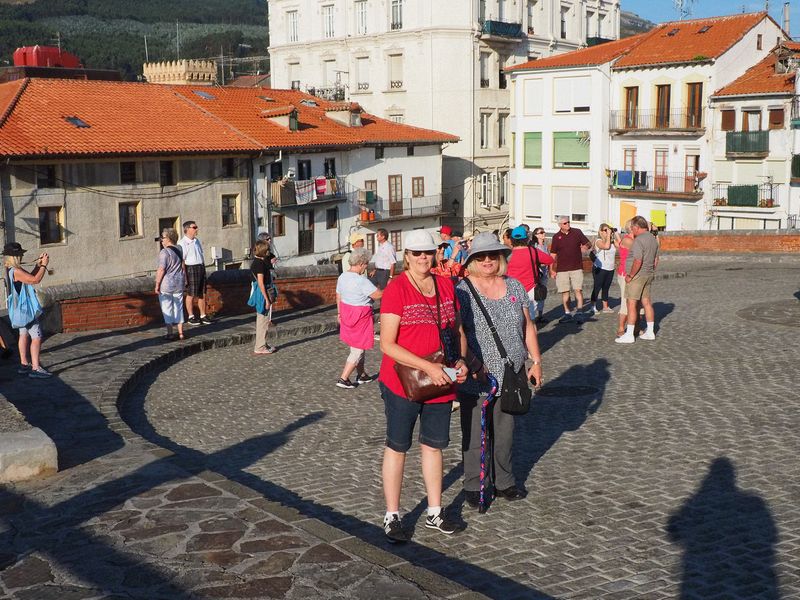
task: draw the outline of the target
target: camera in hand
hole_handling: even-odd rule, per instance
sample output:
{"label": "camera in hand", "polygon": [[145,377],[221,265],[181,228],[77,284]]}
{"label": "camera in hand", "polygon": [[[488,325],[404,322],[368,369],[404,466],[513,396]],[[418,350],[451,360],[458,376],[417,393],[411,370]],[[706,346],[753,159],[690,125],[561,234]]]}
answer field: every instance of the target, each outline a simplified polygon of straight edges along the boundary
{"label": "camera in hand", "polygon": [[611,227],[610,229],[611,233],[615,233],[619,230],[617,228]]}

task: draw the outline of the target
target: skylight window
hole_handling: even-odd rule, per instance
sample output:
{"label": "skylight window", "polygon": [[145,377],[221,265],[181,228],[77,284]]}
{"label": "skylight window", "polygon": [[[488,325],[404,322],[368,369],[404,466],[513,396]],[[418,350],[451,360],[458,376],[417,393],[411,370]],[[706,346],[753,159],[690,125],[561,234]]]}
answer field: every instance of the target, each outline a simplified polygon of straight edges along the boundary
{"label": "skylight window", "polygon": [[258,97],[266,102],[275,102],[275,100],[274,99],[267,96],[260,95],[262,96],[258,96]]}
{"label": "skylight window", "polygon": [[705,25],[707,26],[703,26],[698,32],[700,34],[701,34],[705,33],[711,29],[711,26],[709,25]]}
{"label": "skylight window", "polygon": [[194,90],[193,89],[193,93],[198,96],[204,99],[209,100],[214,100],[217,98],[216,97],[209,93],[204,91]]}
{"label": "skylight window", "polygon": [[675,28],[671,30],[667,35],[671,37],[676,35],[679,31],[679,28]]}
{"label": "skylight window", "polygon": [[69,123],[73,125],[77,128],[90,128],[90,125],[80,118],[75,116],[71,116],[69,117],[65,117],[65,120]]}
{"label": "skylight window", "polygon": [[310,100],[301,100],[300,103],[307,106],[313,107],[317,107],[318,103],[316,101]]}

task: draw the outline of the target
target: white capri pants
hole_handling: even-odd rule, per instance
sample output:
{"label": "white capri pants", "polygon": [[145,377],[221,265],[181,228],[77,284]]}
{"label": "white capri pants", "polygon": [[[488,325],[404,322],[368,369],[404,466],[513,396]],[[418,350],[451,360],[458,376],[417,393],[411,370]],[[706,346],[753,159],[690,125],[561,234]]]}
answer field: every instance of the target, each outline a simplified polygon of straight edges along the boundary
{"label": "white capri pants", "polygon": [[161,292],[159,295],[159,301],[164,320],[166,325],[174,325],[184,322],[183,305],[183,292]]}

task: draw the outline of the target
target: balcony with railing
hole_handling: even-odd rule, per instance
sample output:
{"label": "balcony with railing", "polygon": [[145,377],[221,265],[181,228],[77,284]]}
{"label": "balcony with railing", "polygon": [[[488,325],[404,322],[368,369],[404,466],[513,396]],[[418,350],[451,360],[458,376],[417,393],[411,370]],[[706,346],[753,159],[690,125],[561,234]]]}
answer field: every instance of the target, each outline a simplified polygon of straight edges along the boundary
{"label": "balcony with railing", "polygon": [[618,170],[609,172],[609,195],[623,197],[640,197],[663,198],[670,197],[674,199],[697,200],[703,196],[701,183],[706,174],[700,173],[694,174],[680,173]]}
{"label": "balcony with railing", "polygon": [[522,37],[523,33],[521,23],[497,19],[488,19],[481,22],[481,39],[488,41],[496,40],[497,41],[515,41]]}
{"label": "balcony with railing", "polygon": [[796,184],[800,183],[800,155],[793,155],[791,165],[791,183]]}
{"label": "balcony with railing", "polygon": [[780,185],[767,183],[759,184],[749,184],[748,185],[715,183],[712,188],[713,202],[712,202],[714,210],[761,209],[776,209],[779,205],[779,199]]}
{"label": "balcony with railing", "polygon": [[800,97],[794,96],[792,100],[791,111],[791,128],[796,129],[800,128]]}
{"label": "balcony with railing", "polygon": [[396,221],[428,217],[439,217],[445,214],[442,207],[442,199],[441,195],[410,197],[396,199],[376,198],[374,202],[362,204],[361,221],[373,221],[377,222],[388,221]]}
{"label": "balcony with railing", "polygon": [[609,125],[611,133],[615,135],[655,135],[667,133],[701,134],[705,131],[704,110],[691,110],[683,108],[667,111],[657,110],[611,110],[610,115],[610,121]]}
{"label": "balcony with railing", "polygon": [[342,177],[318,177],[310,180],[297,180],[287,179],[271,182],[267,188],[268,202],[279,208],[302,207],[306,205],[314,205],[343,202],[356,197],[358,190],[352,186]]}
{"label": "balcony with railing", "polygon": [[726,132],[726,156],[730,158],[764,158],[769,155],[769,130],[763,130],[761,131],[730,131]]}

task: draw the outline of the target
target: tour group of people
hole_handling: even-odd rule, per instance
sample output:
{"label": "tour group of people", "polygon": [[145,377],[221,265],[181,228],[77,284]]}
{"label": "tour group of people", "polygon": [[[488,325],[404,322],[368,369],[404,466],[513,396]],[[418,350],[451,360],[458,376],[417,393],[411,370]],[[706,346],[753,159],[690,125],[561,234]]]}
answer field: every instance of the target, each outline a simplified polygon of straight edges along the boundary
{"label": "tour group of people", "polygon": [[[558,220],[559,229],[547,247],[545,229],[522,226],[506,229],[499,238],[496,232],[476,233],[462,246],[445,225],[439,230],[440,241],[424,230],[414,230],[405,235],[401,273],[395,274],[393,261],[387,278],[381,281],[369,272],[370,257],[361,234],[353,234],[350,251],[337,284],[337,309],[341,339],[350,349],[337,386],[349,389],[376,379],[366,371],[363,358],[378,337],[383,354],[378,379],[387,419],[382,473],[386,511],[382,525],[390,542],[408,541],[411,535],[400,516],[400,501],[405,462],[417,421],[423,477],[428,503],[425,527],[450,535],[459,529],[442,509],[443,449],[448,446],[452,403],[459,402],[464,470],[463,490],[466,504],[478,508],[481,465],[481,398],[490,391],[490,373],[501,390],[508,360],[516,374],[523,370],[533,388],[540,388],[544,381],[536,323],[544,323],[544,283],[554,277],[564,311],[561,323],[584,320],[583,256],[589,252],[594,278],[590,313],[610,313],[609,290],[616,273],[622,297],[618,343],[632,343],[641,304],[648,327],[639,334],[640,339],[654,339],[654,318],[650,294],[659,246],[648,221],[638,215],[625,224],[621,233],[604,223],[593,243],[564,216]],[[526,494],[518,487],[512,469],[514,416],[503,412],[498,401],[491,406],[492,450],[487,482],[493,498],[513,502]],[[399,375],[410,368],[440,387],[441,394],[424,402],[410,401],[407,380]],[[388,259],[396,255],[383,229],[377,234],[378,250]],[[380,300],[380,336],[373,336],[373,302]],[[575,294],[576,306],[570,308],[570,293]],[[500,349],[493,330],[499,335]]]}

